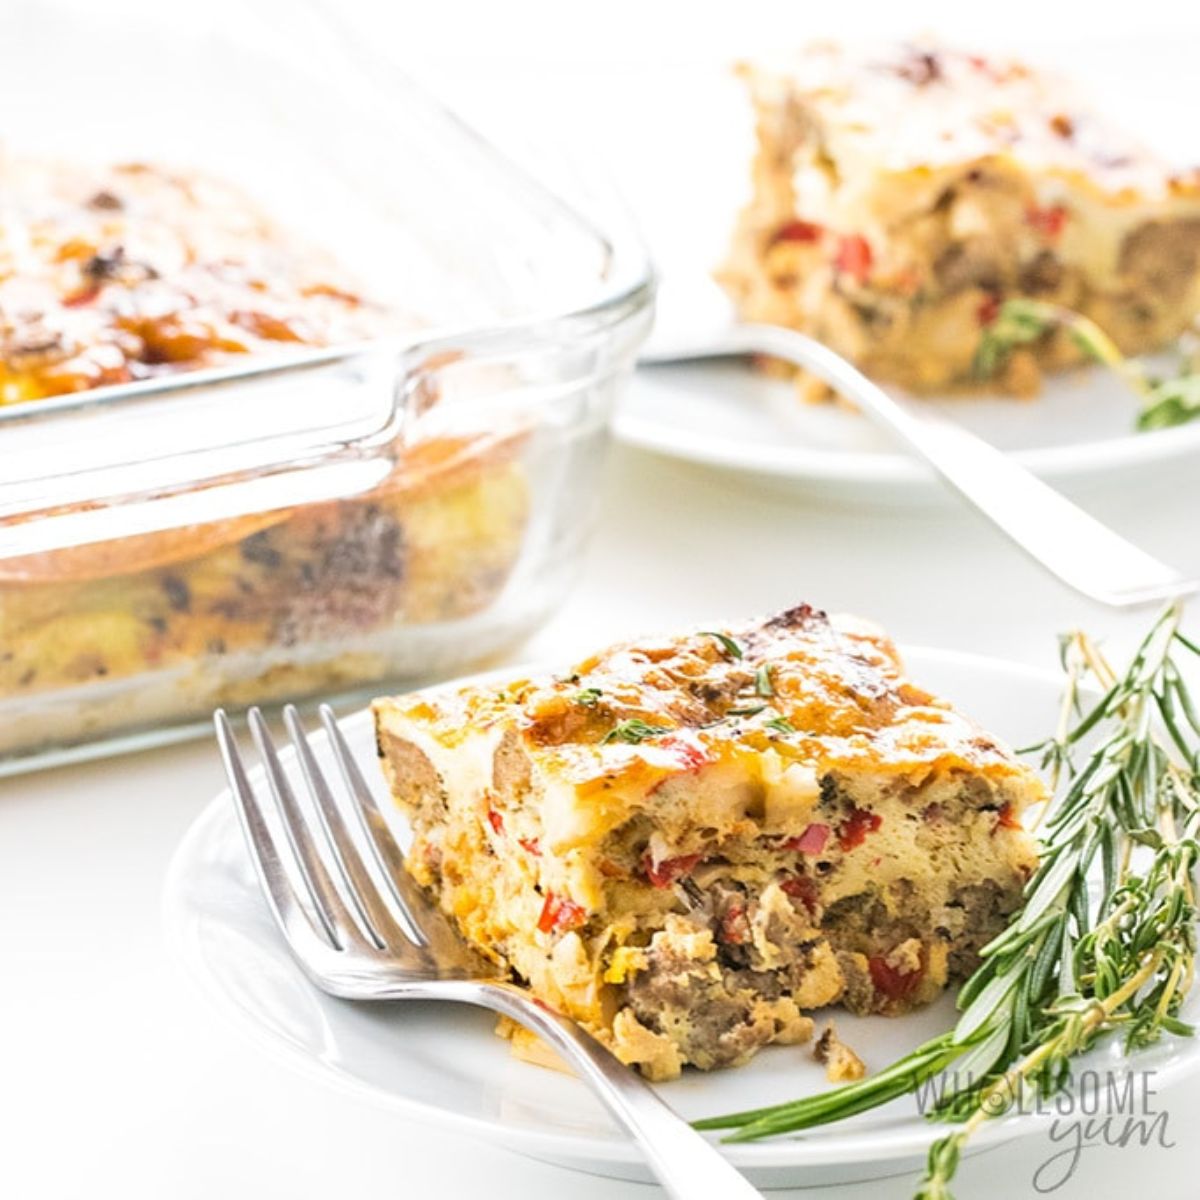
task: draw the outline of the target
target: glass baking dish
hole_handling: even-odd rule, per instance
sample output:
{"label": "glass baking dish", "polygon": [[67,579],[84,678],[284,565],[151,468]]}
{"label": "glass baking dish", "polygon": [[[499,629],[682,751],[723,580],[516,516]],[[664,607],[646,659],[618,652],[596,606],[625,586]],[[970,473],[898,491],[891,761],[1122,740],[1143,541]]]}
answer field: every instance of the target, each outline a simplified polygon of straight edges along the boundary
{"label": "glass baking dish", "polygon": [[[40,113],[36,128],[0,120],[4,150],[80,162],[149,161],[211,172],[237,184],[278,222],[332,253],[373,294],[413,315],[410,329],[362,343],[259,356],[200,370],[0,407],[0,773],[182,735],[206,726],[211,709],[349,693],[433,678],[497,657],[539,623],[565,593],[586,538],[610,413],[649,323],[653,283],[646,258],[620,207],[599,183],[561,156],[537,172],[488,143],[302,6],[206,4],[183,42],[168,28],[119,20],[119,4],[98,23],[83,6],[37,4],[8,7],[0,23],[11,65],[0,84],[4,113]],[[114,56],[139,68],[113,71]]]}

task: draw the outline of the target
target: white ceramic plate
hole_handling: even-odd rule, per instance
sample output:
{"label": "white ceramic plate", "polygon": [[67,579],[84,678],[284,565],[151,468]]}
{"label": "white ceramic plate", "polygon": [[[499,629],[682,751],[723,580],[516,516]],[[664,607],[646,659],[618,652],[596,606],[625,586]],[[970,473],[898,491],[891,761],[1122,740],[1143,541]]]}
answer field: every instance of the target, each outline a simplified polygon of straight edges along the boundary
{"label": "white ceramic plate", "polygon": [[[956,501],[928,467],[898,447],[865,417],[836,405],[804,405],[789,382],[764,376],[744,363],[724,361],[640,368],[617,415],[615,433],[625,443],[675,458],[734,471],[793,490],[864,503]],[[926,402],[999,447],[1050,483],[1077,493],[1160,474],[1170,469],[1193,473],[1200,462],[1200,422],[1166,430],[1138,433],[1132,428],[1138,404],[1125,385],[1103,370],[1087,369],[1049,379],[1041,396],[1031,401],[973,395]]]}
{"label": "white ceramic plate", "polygon": [[[264,1045],[331,1085],[371,1096],[403,1113],[487,1139],[533,1157],[598,1174],[633,1179],[648,1178],[634,1144],[615,1127],[584,1085],[569,1077],[515,1060],[493,1030],[490,1014],[449,1005],[409,1003],[367,1006],[329,998],[310,985],[290,959],[258,891],[227,793],[220,794],[197,821],[178,850],[165,889],[167,936],[200,986]],[[936,1129],[921,1118],[914,1100],[906,1099],[846,1122],[797,1137],[728,1148],[729,1157],[761,1187],[812,1186],[918,1171]],[[1058,685],[1055,676],[993,660],[943,651],[913,650],[906,657],[916,680],[950,697],[990,728],[1016,744],[1041,736],[1054,722]],[[822,1090],[824,1076],[804,1047],[772,1047],[744,1068],[710,1074],[692,1073],[661,1088],[670,1103],[688,1119],[762,1105]],[[839,1030],[875,1070],[954,1021],[949,1000],[904,1019],[837,1017]],[[1171,1039],[1138,1057],[1138,1066],[1154,1069],[1156,1093],[1200,1067],[1200,1042]],[[975,1141],[976,1149],[1038,1129],[1051,1115],[1011,1115],[986,1125]],[[367,769],[373,772],[374,744],[368,713],[348,717],[342,727]],[[1117,1048],[1104,1046],[1090,1053],[1084,1065],[1097,1070],[1125,1070]]]}

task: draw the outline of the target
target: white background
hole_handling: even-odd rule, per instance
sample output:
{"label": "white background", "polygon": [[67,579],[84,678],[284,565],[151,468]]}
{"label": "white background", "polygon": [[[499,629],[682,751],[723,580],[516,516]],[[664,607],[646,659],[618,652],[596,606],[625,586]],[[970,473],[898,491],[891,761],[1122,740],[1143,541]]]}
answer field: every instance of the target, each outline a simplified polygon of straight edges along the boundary
{"label": "white background", "polygon": [[[211,1012],[176,973],[158,925],[159,894],[168,857],[185,828],[222,781],[210,746],[193,745],[0,783],[0,1196],[23,1200],[189,1200],[212,1197],[577,1197],[651,1197],[652,1190],[574,1175],[399,1119],[362,1101],[331,1093],[268,1060]],[[618,450],[611,460],[600,525],[580,584],[565,607],[527,647],[527,656],[562,659],[609,637],[721,615],[761,612],[802,600],[876,616],[902,641],[971,649],[1045,666],[1053,662],[1055,632],[1081,622],[1127,647],[1141,621],[1092,609],[1042,575],[981,521],[952,507],[893,513],[801,502],[728,478]],[[1039,4],[618,3],[396,4],[376,8],[343,0],[338,11],[435,86],[471,104],[536,116],[621,162],[687,164],[673,140],[626,152],[599,123],[607,108],[622,111],[621,77],[675,71],[818,33],[934,31],[981,45],[1021,45],[1050,58],[1076,60],[1115,107],[1177,115],[1171,137],[1186,140],[1196,105],[1200,14],[1166,2],[1113,7]],[[1176,1149],[1090,1149],[1063,1198],[1136,1194],[1150,1183],[1163,1200],[1195,1195],[1200,1086],[1168,1097]],[[1196,489],[1149,480],[1121,494],[1092,493],[1087,500],[1097,514],[1166,559],[1200,570]],[[963,1165],[960,1199],[1026,1196],[1032,1165],[1050,1153],[1045,1143],[1007,1147]],[[679,117],[679,144],[699,152],[703,131],[686,126],[687,105],[665,85],[661,104]],[[903,1180],[818,1193],[850,1200],[907,1195]],[[110,6],[117,21],[138,7],[122,0]]]}

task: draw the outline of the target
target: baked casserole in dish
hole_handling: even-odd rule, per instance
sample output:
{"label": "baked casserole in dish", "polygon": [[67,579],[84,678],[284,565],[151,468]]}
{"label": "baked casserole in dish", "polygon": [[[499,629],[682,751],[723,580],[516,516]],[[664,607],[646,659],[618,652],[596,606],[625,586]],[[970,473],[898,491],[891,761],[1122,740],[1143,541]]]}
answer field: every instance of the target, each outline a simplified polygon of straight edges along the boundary
{"label": "baked casserole in dish", "polygon": [[[182,46],[156,39],[144,56],[159,103],[146,109],[146,79],[116,79],[82,37],[68,40],[54,81],[22,55],[1,86],[47,114],[45,152],[14,137],[0,160],[0,594],[0,771],[198,730],[213,708],[362,691],[390,679],[420,682],[488,661],[535,627],[567,589],[587,533],[611,409],[648,324],[652,282],[641,246],[603,185],[574,170],[556,175],[519,165],[412,86],[322,51],[322,86],[314,86],[311,53],[290,55],[287,32],[270,38],[272,61],[229,40],[214,11],[212,36],[236,85],[216,96]],[[110,113],[95,147],[72,146],[53,119],[62,77]],[[56,46],[52,16],[30,9],[27,24]]]}
{"label": "baked casserole in dish", "polygon": [[218,364],[241,355],[300,345],[335,345],[357,341],[403,324],[355,292],[333,264],[272,226],[249,198],[218,179],[137,163],[85,168],[9,157],[0,164],[0,404],[9,404]]}
{"label": "baked casserole in dish", "polygon": [[1020,823],[1025,806],[1044,798],[1038,778],[976,724],[905,678],[895,647],[877,628],[802,606],[745,627],[620,644],[583,661],[567,674],[378,700],[374,706],[379,754],[392,791],[414,830],[406,867],[455,920],[464,937],[546,1003],[583,1023],[621,1058],[655,1079],[673,1078],[687,1064],[707,1069],[742,1063],[764,1044],[805,1041],[813,1031],[809,1010],[839,1003],[855,1012],[904,1013],[971,973],[981,947],[1004,928],[1035,865],[1034,843]]}
{"label": "baked casserole in dish", "polygon": [[1017,394],[1036,392],[1041,372],[1078,363],[1087,355],[1067,330],[1053,331],[996,364],[981,352],[985,331],[1006,300],[1028,296],[1090,317],[1129,355],[1161,347],[1190,326],[1200,309],[1200,170],[1177,171],[1090,108],[1067,84],[1018,62],[922,44],[866,45],[820,45],[742,68],[758,118],[752,199],[742,213],[720,277],[744,319],[796,327],[829,345],[874,377],[922,392],[984,385]]}

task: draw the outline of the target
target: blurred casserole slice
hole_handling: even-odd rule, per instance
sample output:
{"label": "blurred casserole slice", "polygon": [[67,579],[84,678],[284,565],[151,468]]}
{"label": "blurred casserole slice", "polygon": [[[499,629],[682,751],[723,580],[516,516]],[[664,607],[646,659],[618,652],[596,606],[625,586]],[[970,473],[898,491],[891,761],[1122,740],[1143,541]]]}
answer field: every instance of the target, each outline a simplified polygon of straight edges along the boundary
{"label": "blurred casserole slice", "polygon": [[813,1029],[807,1010],[839,1003],[856,1012],[902,1013],[929,1000],[973,968],[979,948],[1003,928],[1035,863],[1033,844],[1019,822],[1025,806],[1042,798],[1040,782],[988,733],[906,679],[892,643],[879,630],[848,618],[831,619],[806,605],[740,628],[618,645],[580,663],[570,675],[380,699],[374,707],[382,767],[415,832],[407,868],[455,920],[466,938],[548,1004],[574,1017],[652,1079],[671,1078],[687,1063],[706,1069],[742,1063],[764,1044],[806,1041]]}
{"label": "blurred casserole slice", "polygon": [[720,277],[744,319],[786,325],[810,333],[879,378],[921,391],[981,383],[1017,394],[1036,392],[1042,371],[1080,362],[1082,352],[1066,332],[1053,333],[995,364],[979,354],[983,335],[1005,299],[1031,296],[1093,317],[1126,354],[1160,347],[1181,333],[1200,311],[1200,171],[1174,172],[1155,155],[1093,113],[1064,82],[1018,63],[930,46],[819,46],[741,68],[758,116],[752,198],[741,215]]}

